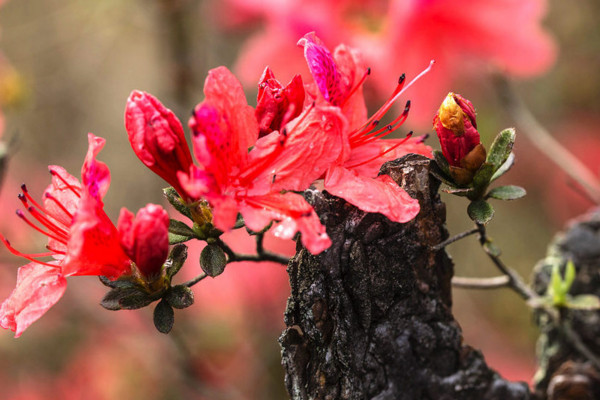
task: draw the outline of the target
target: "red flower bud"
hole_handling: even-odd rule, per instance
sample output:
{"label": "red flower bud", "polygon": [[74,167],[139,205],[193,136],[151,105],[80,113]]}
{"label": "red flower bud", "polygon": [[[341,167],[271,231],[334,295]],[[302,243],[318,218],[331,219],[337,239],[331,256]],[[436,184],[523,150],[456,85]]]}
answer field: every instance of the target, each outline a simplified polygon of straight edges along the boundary
{"label": "red flower bud", "polygon": [[442,151],[450,166],[450,173],[458,184],[467,184],[471,182],[474,174],[485,161],[486,153],[480,142],[480,136],[477,130],[475,109],[470,101],[457,94],[450,92],[441,105],[433,121],[433,126],[436,131],[441,145]]}
{"label": "red flower bud", "polygon": [[161,206],[153,204],[148,204],[147,206],[139,210],[136,215],[124,208],[121,211],[118,223],[118,228],[121,245],[125,252],[133,261],[143,276],[150,282],[159,277],[164,263],[168,255],[168,235],[169,217],[167,213]]}
{"label": "red flower bud", "polygon": [[286,123],[298,116],[302,112],[305,94],[301,76],[297,75],[284,87],[280,82],[276,80],[271,70],[267,66],[259,82],[259,86],[255,114],[260,127],[259,137],[264,136],[275,130],[280,131]]}
{"label": "red flower bud", "polygon": [[193,162],[192,157],[185,138],[182,125],[173,112],[165,107],[154,97],[147,93],[133,90],[127,102],[125,114],[125,123],[130,143],[135,153],[143,163],[177,190],[180,195],[186,196],[179,183],[177,176],[178,170],[188,173]]}

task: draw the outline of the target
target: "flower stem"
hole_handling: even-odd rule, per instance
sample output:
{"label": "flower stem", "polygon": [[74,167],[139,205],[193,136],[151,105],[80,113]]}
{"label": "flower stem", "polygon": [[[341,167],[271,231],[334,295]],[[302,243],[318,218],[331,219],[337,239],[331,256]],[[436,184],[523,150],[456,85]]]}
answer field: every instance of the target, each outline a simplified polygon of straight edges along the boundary
{"label": "flower stem", "polygon": [[263,246],[263,234],[257,234],[256,243],[256,248],[257,254],[242,254],[234,252],[228,245],[219,238],[216,242],[217,245],[221,247],[228,257],[228,263],[234,262],[245,261],[259,262],[266,261],[275,262],[287,266],[290,258],[265,250]]}

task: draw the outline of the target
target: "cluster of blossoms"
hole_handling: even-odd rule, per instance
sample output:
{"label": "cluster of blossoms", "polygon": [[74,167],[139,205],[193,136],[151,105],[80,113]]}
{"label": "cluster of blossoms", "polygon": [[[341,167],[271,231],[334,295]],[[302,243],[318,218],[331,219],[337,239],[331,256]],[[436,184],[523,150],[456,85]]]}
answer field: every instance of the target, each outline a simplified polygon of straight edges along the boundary
{"label": "cluster of blossoms", "polygon": [[[249,106],[240,83],[227,68],[221,67],[209,71],[204,88],[205,100],[195,107],[189,121],[195,164],[185,138],[182,125],[175,115],[149,93],[132,91],[126,106],[125,125],[133,151],[143,163],[173,187],[170,203],[193,221],[192,238],[203,239],[213,246],[222,233],[244,225],[250,231],[259,232],[274,223],[275,236],[291,239],[300,234],[302,243],[313,255],[325,251],[332,243],[313,208],[300,193],[316,182],[329,192],[368,212],[378,212],[397,222],[407,222],[419,213],[419,204],[386,175],[377,176],[381,164],[411,152],[431,156],[431,148],[423,143],[423,138],[382,139],[401,125],[407,117],[410,105],[389,124],[380,124],[380,120],[408,87],[403,76],[387,102],[368,118],[362,86],[369,73],[357,51],[344,45],[338,46],[332,54],[312,32],[297,42],[302,48],[314,81],[304,84],[298,74],[285,86],[276,80],[268,67],[260,78],[257,108]],[[14,249],[4,237],[0,236],[9,250],[32,261],[19,269],[16,289],[0,308],[0,326],[15,331],[17,337],[61,298],[66,286],[66,277],[74,275],[99,275],[111,287],[127,286],[116,282],[133,282],[136,290],[152,295],[167,293],[172,273],[165,273],[169,250],[169,216],[161,206],[149,204],[134,215],[123,208],[116,228],[104,212],[102,199],[108,189],[110,178],[108,167],[95,159],[105,140],[90,134],[88,152],[81,173],[81,183],[60,167],[51,167],[52,183],[44,193],[42,205],[35,202],[24,186],[21,200],[33,219],[18,211],[19,216],[49,238],[46,254],[24,254]],[[48,255],[54,260],[46,262],[38,259]]]}

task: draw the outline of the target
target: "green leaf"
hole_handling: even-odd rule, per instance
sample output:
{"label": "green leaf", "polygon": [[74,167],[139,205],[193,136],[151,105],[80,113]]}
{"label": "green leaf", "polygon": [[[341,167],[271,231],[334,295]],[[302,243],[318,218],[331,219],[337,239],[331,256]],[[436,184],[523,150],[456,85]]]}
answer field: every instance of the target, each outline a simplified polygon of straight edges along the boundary
{"label": "green leaf", "polygon": [[192,220],[191,214],[189,208],[185,204],[183,200],[179,195],[176,190],[172,187],[168,187],[163,189],[163,193],[171,205],[179,212]]}
{"label": "green leaf", "polygon": [[478,169],[473,178],[473,187],[483,189],[488,186],[495,170],[495,166],[493,164],[486,162]]}
{"label": "green leaf", "polygon": [[184,285],[178,285],[170,288],[167,292],[164,298],[173,308],[181,309],[186,308],[190,306],[194,303],[194,294],[192,290],[188,287]]}
{"label": "green leaf", "polygon": [[435,161],[440,170],[446,174],[446,176],[450,177],[450,173],[448,161],[447,160],[441,151],[437,150],[433,150],[434,159]]}
{"label": "green leaf", "polygon": [[170,332],[173,326],[174,322],[174,312],[172,307],[164,299],[159,302],[154,310],[153,320],[156,328],[159,332],[166,334]]}
{"label": "green leaf", "polygon": [[211,277],[215,277],[221,274],[224,270],[227,263],[227,259],[225,254],[223,250],[217,245],[213,244],[209,244],[201,251],[200,261],[201,267],[204,272]]}
{"label": "green leaf", "polygon": [[588,294],[586,295],[579,295],[568,298],[566,303],[566,307],[573,309],[584,310],[596,310],[600,309],[600,298],[597,296]]}
{"label": "green leaf", "polygon": [[497,187],[493,189],[488,193],[487,197],[489,197],[501,200],[515,200],[523,197],[526,195],[526,191],[521,187],[512,185],[503,186]]}
{"label": "green leaf", "polygon": [[196,237],[196,233],[188,226],[182,222],[177,220],[171,219],[169,223],[169,244],[171,245],[185,242],[191,239]]}
{"label": "green leaf", "polygon": [[108,287],[115,289],[116,288],[131,288],[136,286],[137,284],[131,280],[125,279],[110,280],[110,279],[104,276],[99,276],[101,283]]}
{"label": "green leaf", "polygon": [[132,310],[142,308],[153,302],[157,298],[154,298],[142,290],[135,288],[124,288],[126,289],[117,288],[109,291],[101,301],[100,305],[106,309],[114,311],[123,309]]}
{"label": "green leaf", "polygon": [[572,260],[568,260],[567,264],[566,265],[565,275],[563,285],[567,288],[567,292],[569,291],[575,279],[576,275],[576,270],[574,264]]}
{"label": "green leaf", "polygon": [[493,175],[491,179],[491,181],[493,181],[497,179],[509,171],[514,164],[515,158],[515,156],[513,152],[511,152],[508,158],[496,171]]}
{"label": "green leaf", "polygon": [[174,246],[165,264],[166,274],[169,279],[172,279],[173,276],[177,274],[185,262],[187,258],[187,246],[183,244],[179,244]]}
{"label": "green leaf", "polygon": [[494,171],[500,168],[507,160],[512,150],[515,141],[516,135],[514,128],[508,128],[499,133],[492,144],[490,150],[487,155],[486,162],[494,165]]}
{"label": "green leaf", "polygon": [[469,217],[474,221],[481,224],[487,224],[492,218],[494,214],[494,210],[492,206],[487,202],[483,200],[478,200],[470,203],[467,210]]}

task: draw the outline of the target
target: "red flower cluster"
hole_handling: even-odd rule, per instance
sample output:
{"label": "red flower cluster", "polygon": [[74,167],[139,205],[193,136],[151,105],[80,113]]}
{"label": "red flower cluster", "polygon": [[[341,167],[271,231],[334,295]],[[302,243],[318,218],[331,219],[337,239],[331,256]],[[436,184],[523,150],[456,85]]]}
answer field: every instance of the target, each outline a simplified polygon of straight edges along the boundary
{"label": "red flower cluster", "polygon": [[205,100],[196,107],[189,122],[197,165],[191,163],[179,121],[150,94],[134,91],[129,98],[125,115],[126,126],[132,147],[141,160],[175,188],[189,207],[202,200],[208,201],[212,210],[214,226],[223,231],[232,229],[240,212],[249,230],[260,231],[274,220],[279,222],[274,231],[280,237],[291,238],[299,231],[302,235],[302,243],[316,255],[330,246],[330,241],[316,214],[302,196],[293,192],[305,190],[317,180],[323,179],[325,189],[368,212],[380,212],[396,222],[405,222],[415,217],[419,210],[419,203],[410,197],[388,176],[377,176],[381,163],[412,152],[431,156],[431,149],[418,138],[385,140],[381,138],[397,129],[407,117],[408,109],[391,123],[380,128],[378,122],[402,93],[402,82],[381,109],[368,119],[361,87],[368,73],[356,51],[340,45],[333,56],[314,34],[309,34],[300,40],[314,81],[304,87],[298,74],[286,87],[278,82],[268,67],[260,78],[257,109],[248,106],[241,84],[226,68],[221,67],[210,71],[205,83]]}
{"label": "red flower cluster", "polygon": [[[158,275],[167,256],[169,216],[162,207],[151,204],[140,210],[135,218],[127,209],[122,210],[117,229],[104,212],[102,199],[107,192],[110,182],[110,173],[107,165],[95,159],[106,141],[89,133],[89,149],[81,171],[82,183],[59,166],[50,166],[52,181],[44,193],[41,205],[31,197],[25,185],[20,198],[29,215],[20,210],[16,214],[36,230],[48,236],[47,253],[25,254],[13,248],[5,237],[0,234],[0,238],[10,251],[31,261],[19,269],[16,287],[10,296],[0,305],[0,327],[14,331],[17,338],[30,325],[38,319],[61,298],[66,288],[66,277],[77,275],[91,275],[104,276],[114,279],[122,276],[140,273],[147,280]],[[49,256],[54,260],[46,262],[38,259]]]}

